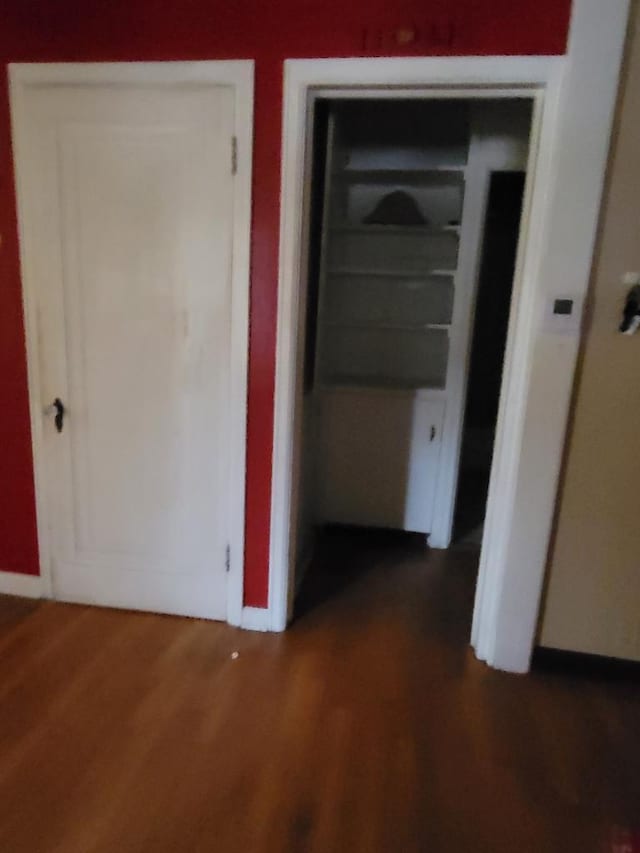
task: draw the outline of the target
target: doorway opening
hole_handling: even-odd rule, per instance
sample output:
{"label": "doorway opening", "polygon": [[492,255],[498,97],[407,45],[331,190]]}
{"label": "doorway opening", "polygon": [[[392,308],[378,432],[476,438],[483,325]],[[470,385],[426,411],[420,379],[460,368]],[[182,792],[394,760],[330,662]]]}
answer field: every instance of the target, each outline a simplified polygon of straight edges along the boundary
{"label": "doorway opening", "polygon": [[526,173],[522,171],[493,171],[490,179],[472,334],[455,511],[453,542],[481,546],[498,411],[502,373],[520,228]]}
{"label": "doorway opening", "polygon": [[[580,337],[583,302],[591,265],[627,15],[623,2],[603,21],[593,2],[575,2],[566,56],[436,57],[285,61],[277,336],[269,557],[269,589],[266,627],[283,631],[293,615],[296,566],[300,566],[299,524],[302,456],[304,331],[308,284],[310,188],[313,113],[310,107],[316,99],[466,100],[479,103],[504,99],[528,101],[533,105],[525,195],[488,498],[470,641],[477,657],[493,667],[514,672],[528,672],[533,647]],[[453,504],[436,499],[430,545],[443,548],[453,521]],[[442,455],[456,463],[446,467],[456,478],[458,457],[444,446],[452,432],[444,428]],[[553,316],[558,298],[572,310],[559,324]],[[448,488],[447,480],[439,478],[437,490]],[[455,409],[447,405],[445,419]],[[466,185],[465,198],[473,197]]]}
{"label": "doorway opening", "polygon": [[[393,97],[315,98],[310,105],[309,123],[307,264],[300,399],[300,453],[295,496],[295,588],[309,569],[302,609],[317,595],[307,589],[336,591],[349,573],[335,551],[345,549],[358,576],[367,571],[374,542],[385,551],[388,566],[395,557],[420,561],[428,546],[445,549],[460,543],[479,549],[497,412],[524,193],[533,110],[533,98],[421,98]],[[330,568],[342,565],[340,578]]]}

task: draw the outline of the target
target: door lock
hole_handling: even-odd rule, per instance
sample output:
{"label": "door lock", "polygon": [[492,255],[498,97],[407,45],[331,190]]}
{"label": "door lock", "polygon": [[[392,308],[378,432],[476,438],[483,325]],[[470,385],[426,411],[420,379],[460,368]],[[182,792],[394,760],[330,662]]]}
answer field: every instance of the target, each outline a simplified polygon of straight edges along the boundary
{"label": "door lock", "polygon": [[58,433],[61,433],[63,429],[64,417],[66,411],[64,405],[58,396],[56,397],[53,402],[45,411],[47,415],[55,411],[54,422]]}

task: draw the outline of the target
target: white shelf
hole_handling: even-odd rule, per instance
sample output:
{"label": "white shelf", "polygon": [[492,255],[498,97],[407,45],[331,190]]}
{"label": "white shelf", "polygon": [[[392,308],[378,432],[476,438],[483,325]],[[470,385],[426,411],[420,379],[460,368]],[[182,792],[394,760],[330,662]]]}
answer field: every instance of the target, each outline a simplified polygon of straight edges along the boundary
{"label": "white shelf", "polygon": [[458,180],[464,180],[467,165],[442,165],[444,166],[421,169],[395,169],[391,168],[377,169],[351,169],[347,168],[334,173],[333,177],[339,180],[348,181],[377,183],[382,182],[428,182],[454,178]]}
{"label": "white shelf", "polygon": [[423,270],[407,271],[371,269],[356,267],[352,268],[333,268],[328,270],[329,276],[357,276],[380,277],[394,278],[445,277],[453,277],[457,274],[457,269],[444,269],[436,268]]}
{"label": "white shelf", "polygon": [[324,381],[320,386],[323,391],[338,391],[344,393],[374,393],[390,395],[428,394],[433,395],[445,396],[445,390],[443,386],[410,384],[403,385],[396,380],[382,380],[377,376],[372,376],[369,385],[362,376],[352,381],[347,376]]}
{"label": "white shelf", "polygon": [[461,226],[457,225],[429,226],[425,225],[409,226],[385,225],[352,225],[346,224],[331,227],[331,231],[340,234],[347,234],[351,233],[360,234],[365,234],[373,236],[386,235],[401,235],[418,236],[422,237],[426,236],[451,233],[459,235]]}
{"label": "white shelf", "polygon": [[317,387],[321,393],[330,394],[361,395],[395,397],[404,397],[430,399],[446,399],[446,390],[440,387],[422,386],[402,387],[387,385],[376,385],[350,384],[346,382],[340,383],[323,382]]}
{"label": "white shelf", "polygon": [[451,324],[434,323],[416,324],[412,325],[408,324],[384,324],[330,321],[325,324],[328,328],[351,329],[377,331],[418,332],[447,330],[451,329]]}

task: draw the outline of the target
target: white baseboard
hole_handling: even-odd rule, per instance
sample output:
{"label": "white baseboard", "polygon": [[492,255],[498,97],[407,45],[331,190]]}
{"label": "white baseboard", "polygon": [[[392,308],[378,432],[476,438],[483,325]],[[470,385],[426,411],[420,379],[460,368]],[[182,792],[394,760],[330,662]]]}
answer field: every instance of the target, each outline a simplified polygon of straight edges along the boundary
{"label": "white baseboard", "polygon": [[41,576],[28,575],[7,571],[0,571],[0,594],[32,598],[43,598],[43,584]]}
{"label": "white baseboard", "polygon": [[[5,571],[0,571],[0,594],[32,598],[40,598],[44,597],[42,578],[38,576],[28,575]],[[240,627],[246,630],[267,632],[272,630],[270,612],[267,608],[243,607]]]}
{"label": "white baseboard", "polygon": [[249,607],[245,606],[242,610],[241,628],[246,630],[261,631],[263,632],[272,631],[271,618],[270,610],[266,608]]}

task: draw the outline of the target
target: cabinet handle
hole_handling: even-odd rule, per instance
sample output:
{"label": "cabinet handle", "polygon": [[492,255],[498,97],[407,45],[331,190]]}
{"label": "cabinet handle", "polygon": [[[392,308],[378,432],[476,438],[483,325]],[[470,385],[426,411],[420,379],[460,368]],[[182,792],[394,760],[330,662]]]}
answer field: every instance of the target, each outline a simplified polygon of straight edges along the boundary
{"label": "cabinet handle", "polygon": [[430,442],[432,442],[435,438],[436,434],[436,430],[435,426],[432,425],[430,429]]}

